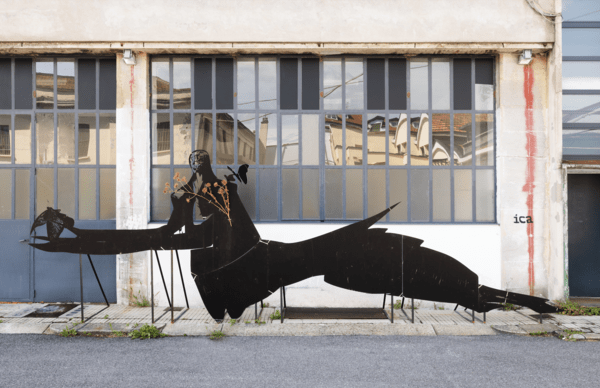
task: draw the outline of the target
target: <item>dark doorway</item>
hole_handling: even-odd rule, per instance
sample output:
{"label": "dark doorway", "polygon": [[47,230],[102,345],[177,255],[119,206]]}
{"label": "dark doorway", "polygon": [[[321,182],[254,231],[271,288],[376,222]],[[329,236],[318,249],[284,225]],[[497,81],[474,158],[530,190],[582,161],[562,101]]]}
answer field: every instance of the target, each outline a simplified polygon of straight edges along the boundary
{"label": "dark doorway", "polygon": [[568,269],[570,296],[600,297],[600,174],[594,174],[576,175],[568,175],[568,255],[569,265]]}

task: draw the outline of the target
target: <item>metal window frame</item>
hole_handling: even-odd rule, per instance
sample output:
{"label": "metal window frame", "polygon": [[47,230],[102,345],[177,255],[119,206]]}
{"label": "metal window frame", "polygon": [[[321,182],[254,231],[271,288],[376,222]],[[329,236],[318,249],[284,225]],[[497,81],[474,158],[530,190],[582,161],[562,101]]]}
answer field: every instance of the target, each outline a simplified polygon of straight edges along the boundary
{"label": "metal window frame", "polygon": [[[496,57],[489,55],[424,55],[417,58],[428,58],[428,109],[412,110],[410,98],[408,98],[406,110],[389,110],[389,59],[406,57],[391,55],[338,55],[325,58],[341,60],[342,100],[346,102],[345,59],[363,58],[363,109],[345,109],[345,102],[339,110],[324,109],[324,99],[320,97],[319,110],[304,110],[302,106],[302,58],[319,58],[319,90],[324,91],[323,57],[311,55],[241,55],[234,57],[233,82],[234,86],[233,109],[216,109],[216,58],[233,58],[227,55],[156,55],[151,58],[149,76],[152,80],[152,60],[169,58],[170,109],[150,109],[150,128],[152,128],[152,118],[155,113],[168,113],[171,118],[171,136],[173,136],[173,113],[191,114],[192,149],[195,145],[195,116],[199,113],[211,113],[213,118],[212,129],[212,165],[215,170],[227,169],[226,165],[217,164],[217,151],[216,122],[217,114],[227,113],[232,115],[234,122],[233,131],[234,137],[233,168],[238,167],[238,114],[255,114],[255,133],[260,132],[260,118],[267,114],[277,114],[277,165],[259,165],[259,136],[255,136],[255,163],[251,168],[255,170],[255,222],[313,222],[317,221],[334,223],[354,220],[346,217],[346,171],[352,169],[363,169],[363,218],[368,216],[368,172],[372,169],[385,169],[385,196],[386,206],[390,206],[390,170],[407,170],[407,219],[403,221],[390,221],[389,213],[381,222],[395,224],[497,224],[496,126],[496,98],[494,93],[493,110],[475,110],[475,59]],[[427,113],[431,124],[432,114],[445,113],[450,115],[451,150],[454,150],[454,113],[471,114],[472,162],[470,166],[455,166],[452,155],[449,166],[433,166],[431,150],[429,151],[429,166],[413,166],[410,159],[410,131],[407,131],[408,164],[404,166],[389,166],[389,119],[403,113],[407,115],[408,125],[413,114]],[[345,155],[346,140],[346,114],[360,114],[363,118],[363,164],[359,166],[346,166],[344,155],[342,165],[334,166],[324,166],[324,126],[326,113],[342,116],[342,148]],[[383,114],[386,121],[386,165],[368,165],[366,124],[368,115],[373,113]],[[455,111],[453,105],[453,58],[471,58],[471,83],[472,105],[470,110]],[[383,58],[385,62],[385,109],[367,110],[367,85],[366,62],[368,58]],[[294,58],[298,60],[298,109],[280,109],[279,71],[281,58]],[[212,110],[196,110],[194,98],[194,58],[212,58]],[[450,110],[432,110],[432,58],[449,58]],[[451,221],[433,221],[433,172],[436,168],[450,170],[450,193]],[[412,222],[411,205],[411,171],[427,170],[429,174],[429,215],[427,220]],[[476,165],[475,132],[477,114],[493,114],[493,164],[489,166]],[[190,59],[191,109],[173,109],[173,58]],[[455,221],[454,175],[456,170],[471,170],[472,188],[472,219],[468,221]],[[260,109],[258,105],[260,80],[259,62],[261,58],[276,58],[276,81],[277,109]],[[477,201],[476,178],[478,169],[494,171],[493,221],[477,221]],[[302,115],[319,115],[319,164],[307,166],[302,164]],[[281,165],[282,119],[283,115],[298,115],[299,165]],[[326,196],[325,189],[325,174],[327,169],[342,169],[342,183],[343,219],[329,219],[325,217]],[[261,220],[260,200],[261,196],[260,174],[263,169],[277,169],[277,201],[278,215],[276,220]],[[237,59],[254,59],[254,77],[255,109],[239,109],[237,104],[238,86]],[[320,219],[303,219],[303,170],[319,169]],[[297,219],[282,218],[283,169],[297,169],[299,177],[299,206]],[[185,165],[173,164],[173,147],[171,147],[171,165],[151,163],[150,180],[154,168],[168,168],[172,177],[176,168],[189,168]],[[406,92],[410,92],[410,58],[406,58]],[[493,66],[494,81],[493,86],[496,90],[496,60]],[[156,218],[151,214],[152,221],[160,222],[165,220]],[[432,133],[430,124],[429,138],[431,146]],[[149,134],[152,143],[152,133]]]}

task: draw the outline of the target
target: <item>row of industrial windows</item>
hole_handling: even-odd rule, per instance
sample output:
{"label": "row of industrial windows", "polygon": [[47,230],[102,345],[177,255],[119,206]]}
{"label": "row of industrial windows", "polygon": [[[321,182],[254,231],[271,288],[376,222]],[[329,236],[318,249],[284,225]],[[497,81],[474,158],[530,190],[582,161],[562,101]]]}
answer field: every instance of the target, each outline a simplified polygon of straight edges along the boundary
{"label": "row of industrial windows", "polygon": [[345,220],[360,219],[376,213],[395,203],[400,203],[385,219],[389,222],[495,222],[494,59],[487,57],[421,57],[408,59],[395,57],[356,58],[281,57],[156,57],[151,60],[152,194],[152,220],[166,220],[170,214],[170,197],[162,192],[176,172],[189,177],[188,156],[193,149],[203,149],[208,152],[219,177],[229,173],[228,166],[250,165],[248,186],[241,184],[238,189],[247,210],[255,221],[309,220]]}
{"label": "row of industrial windows", "polygon": [[563,1],[563,69],[562,73],[563,103],[563,160],[589,160],[600,159],[600,5],[598,1],[582,0]]}
{"label": "row of industrial windows", "polygon": [[48,207],[59,208],[64,213],[78,220],[91,220],[114,219],[116,211],[115,171],[116,155],[116,63],[114,58],[0,58],[0,182],[0,219],[28,219],[39,214]]}

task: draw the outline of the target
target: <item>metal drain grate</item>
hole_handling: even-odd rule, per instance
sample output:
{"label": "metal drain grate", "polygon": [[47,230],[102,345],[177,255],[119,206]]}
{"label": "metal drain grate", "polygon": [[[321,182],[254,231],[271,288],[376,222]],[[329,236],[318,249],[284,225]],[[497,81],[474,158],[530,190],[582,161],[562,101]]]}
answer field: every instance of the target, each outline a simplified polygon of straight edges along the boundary
{"label": "metal drain grate", "polygon": [[381,308],[311,308],[289,307],[285,309],[284,319],[288,319],[388,319]]}

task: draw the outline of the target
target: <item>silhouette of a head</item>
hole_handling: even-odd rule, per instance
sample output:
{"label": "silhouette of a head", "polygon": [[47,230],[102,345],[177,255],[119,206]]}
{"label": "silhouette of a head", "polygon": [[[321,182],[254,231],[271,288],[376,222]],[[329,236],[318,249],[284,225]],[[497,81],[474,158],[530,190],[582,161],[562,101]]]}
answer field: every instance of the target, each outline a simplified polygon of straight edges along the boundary
{"label": "silhouette of a head", "polygon": [[191,168],[194,172],[201,172],[203,166],[210,166],[210,158],[209,153],[204,150],[194,150],[190,155],[189,160],[189,164]]}

